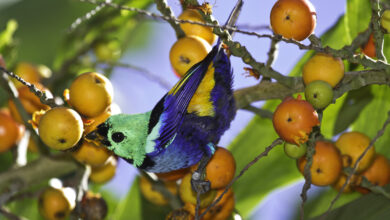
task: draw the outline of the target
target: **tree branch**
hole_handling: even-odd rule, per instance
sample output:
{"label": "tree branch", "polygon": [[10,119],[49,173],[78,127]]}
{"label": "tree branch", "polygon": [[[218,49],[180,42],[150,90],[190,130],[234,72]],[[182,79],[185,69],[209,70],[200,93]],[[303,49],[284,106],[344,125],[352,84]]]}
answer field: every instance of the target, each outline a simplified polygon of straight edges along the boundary
{"label": "tree branch", "polygon": [[6,203],[11,197],[15,195],[19,192],[26,189],[47,179],[64,175],[74,171],[80,168],[78,164],[72,159],[66,156],[66,154],[60,154],[60,155],[49,157],[43,156],[36,160],[31,162],[26,166],[7,170],[6,172],[0,173],[0,206]]}

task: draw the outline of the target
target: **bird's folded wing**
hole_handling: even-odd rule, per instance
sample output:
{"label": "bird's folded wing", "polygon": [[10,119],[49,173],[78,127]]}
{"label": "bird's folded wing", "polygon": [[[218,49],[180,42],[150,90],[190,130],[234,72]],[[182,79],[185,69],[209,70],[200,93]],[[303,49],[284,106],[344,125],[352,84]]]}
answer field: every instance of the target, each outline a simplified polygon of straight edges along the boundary
{"label": "bird's folded wing", "polygon": [[187,113],[187,109],[191,100],[205,75],[211,62],[219,51],[219,45],[216,45],[210,53],[206,57],[206,58],[197,64],[195,64],[173,88],[159,101],[152,111],[149,126],[149,135],[153,129],[159,129],[158,137],[154,140],[156,144],[154,147],[156,152],[162,149],[172,141],[181,125],[185,114]]}

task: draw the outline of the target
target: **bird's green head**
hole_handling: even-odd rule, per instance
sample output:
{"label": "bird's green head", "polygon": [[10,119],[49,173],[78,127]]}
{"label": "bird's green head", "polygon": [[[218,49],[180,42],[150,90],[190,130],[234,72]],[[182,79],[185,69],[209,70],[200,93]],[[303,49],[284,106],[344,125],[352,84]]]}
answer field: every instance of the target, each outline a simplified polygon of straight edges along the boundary
{"label": "bird's green head", "polygon": [[91,140],[100,141],[104,145],[116,155],[125,159],[133,163],[137,167],[141,166],[145,158],[146,154],[145,148],[145,144],[147,136],[150,113],[146,113],[142,114],[131,115],[125,114],[120,114],[111,116],[103,123],[98,126],[96,130],[91,132],[92,133],[87,134],[86,138]]}

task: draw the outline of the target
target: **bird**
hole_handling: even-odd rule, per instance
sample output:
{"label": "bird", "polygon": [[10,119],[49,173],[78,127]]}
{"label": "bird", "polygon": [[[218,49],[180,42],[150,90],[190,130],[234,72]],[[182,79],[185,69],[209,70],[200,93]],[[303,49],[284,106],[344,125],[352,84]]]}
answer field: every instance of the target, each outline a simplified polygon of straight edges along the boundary
{"label": "bird", "polygon": [[[98,141],[106,147],[116,155],[144,171],[156,173],[163,173],[185,168],[192,166],[200,162],[204,165],[198,165],[204,168],[215,151],[220,138],[229,127],[236,114],[236,107],[233,92],[233,72],[230,59],[222,46],[222,40],[219,38],[217,43],[204,59],[190,68],[187,72],[158,102],[151,111],[138,114],[119,114],[110,116],[106,121],[97,126],[96,130],[86,135],[86,139]],[[242,0],[239,0],[230,14],[225,26],[233,27],[237,19],[242,6]]]}

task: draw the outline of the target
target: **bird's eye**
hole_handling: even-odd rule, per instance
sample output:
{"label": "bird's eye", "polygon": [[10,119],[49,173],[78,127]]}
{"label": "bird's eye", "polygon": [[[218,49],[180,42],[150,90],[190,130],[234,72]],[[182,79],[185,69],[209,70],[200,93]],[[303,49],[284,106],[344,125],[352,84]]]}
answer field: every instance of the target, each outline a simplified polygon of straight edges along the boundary
{"label": "bird's eye", "polygon": [[125,137],[123,133],[121,132],[116,132],[112,134],[111,138],[114,142],[119,143],[123,141]]}

